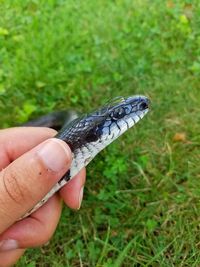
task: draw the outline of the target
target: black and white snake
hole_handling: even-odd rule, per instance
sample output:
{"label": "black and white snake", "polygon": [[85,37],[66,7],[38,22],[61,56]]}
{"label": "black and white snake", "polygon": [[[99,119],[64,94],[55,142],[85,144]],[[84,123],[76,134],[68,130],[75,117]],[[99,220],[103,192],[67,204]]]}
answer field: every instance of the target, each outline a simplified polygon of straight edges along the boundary
{"label": "black and white snake", "polygon": [[[39,203],[32,208],[29,212],[25,214],[23,218],[26,217],[43,205],[49,198],[69,181],[84,167],[102,150],[140,120],[149,110],[149,100],[146,96],[132,96],[127,98],[119,97],[114,99],[106,105],[91,113],[75,119],[65,125],[58,133],[55,137],[65,141],[70,147],[73,154],[73,158],[71,168]],[[38,120],[29,123],[29,125],[40,126],[52,126],[53,121],[59,122],[59,120],[64,118],[64,113],[54,113],[53,116],[49,116],[47,122],[46,117],[42,117]],[[73,112],[70,117],[73,117]]]}

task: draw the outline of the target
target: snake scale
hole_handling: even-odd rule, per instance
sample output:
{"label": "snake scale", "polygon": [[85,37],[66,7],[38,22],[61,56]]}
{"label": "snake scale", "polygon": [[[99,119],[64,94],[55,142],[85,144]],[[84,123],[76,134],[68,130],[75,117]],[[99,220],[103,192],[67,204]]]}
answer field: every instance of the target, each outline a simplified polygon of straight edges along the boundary
{"label": "snake scale", "polygon": [[[63,127],[55,137],[64,140],[70,147],[73,154],[73,158],[71,166],[69,170],[47,194],[47,195],[22,217],[24,218],[28,216],[40,207],[56,192],[67,183],[84,167],[102,150],[126,131],[138,122],[149,110],[149,105],[150,101],[147,97],[138,95],[125,98],[123,97],[117,97],[104,106],[89,114],[74,119],[69,123],[63,126]],[[49,126],[44,123],[46,117],[42,117],[37,123],[31,123],[35,126]],[[53,115],[58,122],[60,116],[60,112]]]}

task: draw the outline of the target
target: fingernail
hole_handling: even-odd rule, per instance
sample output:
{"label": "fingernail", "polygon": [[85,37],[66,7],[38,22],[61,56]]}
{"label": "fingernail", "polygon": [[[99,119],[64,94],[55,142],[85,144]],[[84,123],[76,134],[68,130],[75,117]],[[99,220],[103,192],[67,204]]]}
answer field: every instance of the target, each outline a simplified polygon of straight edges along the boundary
{"label": "fingernail", "polygon": [[79,202],[78,211],[80,209],[83,197],[84,187],[84,186],[80,189],[79,196]]}
{"label": "fingernail", "polygon": [[7,240],[0,241],[0,250],[1,252],[6,251],[13,250],[19,248],[18,242],[15,240],[11,239],[7,239]]}
{"label": "fingernail", "polygon": [[51,171],[57,172],[61,171],[69,162],[71,158],[71,152],[68,146],[62,141],[58,139],[54,138],[52,138],[45,143],[38,152],[37,152],[40,157],[48,169],[53,170]]}

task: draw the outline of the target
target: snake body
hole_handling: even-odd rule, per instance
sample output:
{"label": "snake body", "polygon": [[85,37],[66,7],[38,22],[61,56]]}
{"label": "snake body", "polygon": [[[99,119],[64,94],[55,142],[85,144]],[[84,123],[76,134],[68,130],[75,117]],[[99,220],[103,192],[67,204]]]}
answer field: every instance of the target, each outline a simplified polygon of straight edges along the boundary
{"label": "snake body", "polygon": [[84,167],[102,150],[126,131],[138,122],[149,110],[149,99],[144,96],[131,96],[127,98],[119,97],[114,99],[106,105],[95,111],[87,115],[77,118],[66,125],[61,129],[55,137],[65,141],[70,147],[73,154],[73,160],[70,169],[60,180],[47,194],[45,197],[23,216],[23,218],[28,216],[40,207],[56,192],[68,182]]}

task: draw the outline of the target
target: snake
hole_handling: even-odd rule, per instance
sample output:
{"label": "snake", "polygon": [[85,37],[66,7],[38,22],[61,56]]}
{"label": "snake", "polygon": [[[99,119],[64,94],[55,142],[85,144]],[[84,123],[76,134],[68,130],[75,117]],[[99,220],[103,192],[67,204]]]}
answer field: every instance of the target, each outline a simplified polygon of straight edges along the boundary
{"label": "snake", "polygon": [[138,122],[148,113],[149,109],[150,101],[148,97],[140,95],[133,95],[135,96],[123,97],[117,97],[107,103],[94,111],[84,115],[76,117],[78,116],[72,110],[69,116],[66,118],[65,112],[55,112],[48,116],[48,119],[44,116],[36,120],[27,123],[26,126],[45,126],[50,127],[52,123],[56,124],[55,128],[64,118],[66,122],[55,137],[64,141],[68,144],[73,154],[71,166],[69,170],[37,204],[21,218],[24,218],[30,215],[39,208],[52,196],[72,179],[80,170],[88,165],[94,158],[97,154]]}

